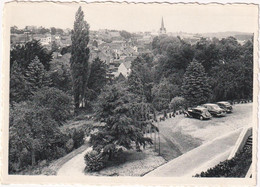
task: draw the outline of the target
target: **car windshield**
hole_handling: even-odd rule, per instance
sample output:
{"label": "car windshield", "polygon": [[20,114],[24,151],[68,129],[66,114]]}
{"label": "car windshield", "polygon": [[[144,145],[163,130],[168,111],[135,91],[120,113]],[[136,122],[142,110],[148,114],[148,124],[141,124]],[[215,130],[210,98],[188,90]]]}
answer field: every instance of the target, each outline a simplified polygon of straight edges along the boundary
{"label": "car windshield", "polygon": [[212,108],[217,110],[222,109],[217,105],[213,105]]}

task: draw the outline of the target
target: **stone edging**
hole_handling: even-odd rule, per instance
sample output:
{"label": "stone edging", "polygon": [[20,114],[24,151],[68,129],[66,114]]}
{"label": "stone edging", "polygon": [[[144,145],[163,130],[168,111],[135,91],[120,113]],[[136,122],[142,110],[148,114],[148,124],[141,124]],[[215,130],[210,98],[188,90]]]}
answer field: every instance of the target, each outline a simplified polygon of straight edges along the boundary
{"label": "stone edging", "polygon": [[234,156],[242,150],[248,138],[248,137],[252,135],[252,127],[246,127],[248,128],[244,128],[239,137],[235,145],[228,158],[228,160],[232,159]]}

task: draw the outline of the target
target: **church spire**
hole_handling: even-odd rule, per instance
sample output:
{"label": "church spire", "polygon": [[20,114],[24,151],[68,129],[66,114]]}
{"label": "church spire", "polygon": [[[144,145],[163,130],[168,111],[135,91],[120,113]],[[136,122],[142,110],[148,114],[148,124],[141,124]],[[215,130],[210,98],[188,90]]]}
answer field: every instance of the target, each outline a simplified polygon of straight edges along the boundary
{"label": "church spire", "polygon": [[164,26],[164,21],[162,16],[161,27],[159,33],[160,34],[166,34],[166,28]]}
{"label": "church spire", "polygon": [[161,29],[166,29],[164,27],[164,23],[163,18],[162,16],[161,27]]}

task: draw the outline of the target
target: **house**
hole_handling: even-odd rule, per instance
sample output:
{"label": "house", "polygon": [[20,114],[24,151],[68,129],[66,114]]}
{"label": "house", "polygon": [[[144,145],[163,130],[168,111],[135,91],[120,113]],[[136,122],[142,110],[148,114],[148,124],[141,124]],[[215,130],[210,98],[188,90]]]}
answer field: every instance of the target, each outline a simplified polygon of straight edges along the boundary
{"label": "house", "polygon": [[131,61],[125,61],[123,62],[119,65],[118,70],[115,75],[115,77],[119,76],[121,73],[124,77],[128,77],[131,71]]}
{"label": "house", "polygon": [[44,45],[50,45],[52,41],[52,37],[51,36],[47,36],[45,37],[40,39],[41,44]]}

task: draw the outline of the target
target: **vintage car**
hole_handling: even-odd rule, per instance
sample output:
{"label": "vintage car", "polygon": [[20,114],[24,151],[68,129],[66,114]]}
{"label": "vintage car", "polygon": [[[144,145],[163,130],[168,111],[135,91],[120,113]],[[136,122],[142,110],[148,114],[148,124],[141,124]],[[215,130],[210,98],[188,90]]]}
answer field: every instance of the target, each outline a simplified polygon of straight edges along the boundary
{"label": "vintage car", "polygon": [[208,104],[203,104],[202,106],[208,109],[209,113],[213,116],[217,117],[221,117],[226,115],[226,111],[218,106],[217,104],[207,103]]}
{"label": "vintage car", "polygon": [[197,118],[198,119],[202,120],[206,119],[210,119],[212,117],[211,115],[206,108],[200,106],[196,106],[198,107],[191,108],[186,111],[184,111],[184,116],[189,117]]}
{"label": "vintage car", "polygon": [[226,101],[219,101],[221,102],[217,102],[217,104],[220,108],[224,109],[227,113],[231,113],[233,110],[233,109],[230,103]]}

